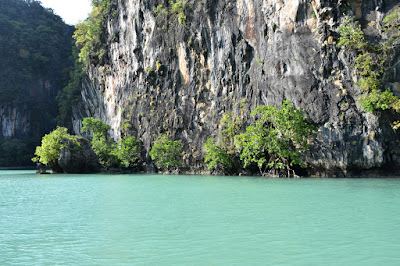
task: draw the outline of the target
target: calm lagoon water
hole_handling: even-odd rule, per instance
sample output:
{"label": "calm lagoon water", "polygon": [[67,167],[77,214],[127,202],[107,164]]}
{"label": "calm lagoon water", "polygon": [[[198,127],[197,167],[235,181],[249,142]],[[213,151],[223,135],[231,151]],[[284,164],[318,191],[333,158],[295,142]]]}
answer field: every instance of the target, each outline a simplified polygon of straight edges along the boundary
{"label": "calm lagoon water", "polygon": [[260,178],[142,175],[58,175],[37,176],[33,171],[0,171],[0,265],[400,265],[400,179],[264,179]]}

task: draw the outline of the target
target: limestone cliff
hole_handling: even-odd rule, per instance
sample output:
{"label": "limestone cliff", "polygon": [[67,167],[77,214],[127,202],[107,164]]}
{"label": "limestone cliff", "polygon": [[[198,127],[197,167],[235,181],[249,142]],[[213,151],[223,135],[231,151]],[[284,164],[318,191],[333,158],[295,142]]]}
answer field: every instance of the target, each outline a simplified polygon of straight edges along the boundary
{"label": "limestone cliff", "polygon": [[[114,2],[117,12],[110,16],[107,26],[107,38],[108,54],[104,64],[93,63],[89,65],[80,105],[74,109],[74,128],[78,133],[82,117],[89,116],[100,117],[111,125],[114,137],[118,139],[123,134],[132,134],[142,140],[147,154],[156,135],[161,132],[170,131],[175,138],[183,140],[185,147],[185,163],[195,169],[204,167],[202,147],[207,138],[218,135],[222,114],[231,111],[247,125],[250,113],[256,106],[270,104],[280,105],[284,99],[292,101],[297,108],[303,109],[319,130],[306,157],[311,175],[350,175],[356,171],[400,164],[399,135],[390,126],[390,114],[382,113],[374,115],[363,111],[357,102],[361,92],[357,86],[354,70],[354,57],[336,45],[338,38],[338,26],[342,22],[344,13],[354,14],[370,35],[379,39],[382,18],[400,5],[398,1],[382,0],[378,1],[278,0],[246,0],[228,1],[210,0],[200,1],[188,0],[184,10],[185,17],[162,11],[171,7],[170,1],[119,0]],[[398,88],[400,79],[397,74],[400,69],[400,49],[387,70],[385,85],[393,89]],[[122,127],[123,122],[128,122],[133,126],[126,132]]]}
{"label": "limestone cliff", "polygon": [[57,92],[61,89],[60,78],[55,74],[54,76],[40,77],[36,80],[25,86],[19,93],[23,94],[23,97],[20,96],[17,98],[6,100],[0,99],[0,138],[15,138],[40,137],[46,133],[54,129],[56,125],[56,117],[58,113],[58,107],[56,101]]}

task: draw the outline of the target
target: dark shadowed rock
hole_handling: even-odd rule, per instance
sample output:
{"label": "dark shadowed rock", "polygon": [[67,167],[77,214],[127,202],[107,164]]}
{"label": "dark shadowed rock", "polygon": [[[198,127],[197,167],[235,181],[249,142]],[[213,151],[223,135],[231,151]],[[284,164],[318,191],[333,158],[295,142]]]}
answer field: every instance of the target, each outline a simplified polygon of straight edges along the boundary
{"label": "dark shadowed rock", "polygon": [[40,174],[48,174],[48,172],[46,170],[45,165],[41,164],[43,163],[38,162],[37,165],[37,172],[35,173]]}
{"label": "dark shadowed rock", "polygon": [[60,166],[58,162],[59,161],[54,161],[50,162],[46,165],[51,169],[51,173],[53,174],[62,173],[64,172],[62,168]]}
{"label": "dark shadowed rock", "polygon": [[77,141],[79,144],[69,140],[64,140],[65,147],[61,151],[58,161],[59,165],[65,173],[92,173],[99,172],[101,168],[97,156],[92,149],[89,141],[83,138],[79,138]]}

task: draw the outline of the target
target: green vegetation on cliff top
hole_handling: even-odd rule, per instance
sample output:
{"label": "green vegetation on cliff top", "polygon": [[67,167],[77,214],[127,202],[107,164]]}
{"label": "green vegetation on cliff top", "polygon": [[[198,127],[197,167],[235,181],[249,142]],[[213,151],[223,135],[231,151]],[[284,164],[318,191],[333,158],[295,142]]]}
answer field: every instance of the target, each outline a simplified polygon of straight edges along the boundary
{"label": "green vegetation on cliff top", "polygon": [[69,75],[68,83],[57,96],[57,101],[59,105],[59,110],[60,114],[58,118],[58,123],[72,129],[71,119],[73,106],[77,105],[81,98],[80,92],[81,92],[86,70],[90,62],[97,63],[102,62],[106,53],[106,20],[111,12],[111,0],[92,0],[93,9],[88,18],[75,26],[75,31],[73,37],[75,40],[75,44],[72,50],[72,54],[75,64],[69,71],[68,75]]}
{"label": "green vegetation on cliff top", "polygon": [[55,99],[58,90],[66,85],[68,68],[72,63],[71,56],[72,36],[73,28],[65,24],[60,17],[54,14],[53,10],[42,7],[39,1],[9,0],[0,0],[0,106],[8,109],[13,108],[27,117],[30,125],[20,125],[23,129],[15,128],[15,134],[10,138],[0,138],[0,166],[24,166],[33,164],[30,159],[42,136],[56,125],[55,118],[58,112]]}
{"label": "green vegetation on cliff top", "polygon": [[[38,79],[48,79],[51,77],[57,76],[56,80],[62,83],[63,73],[63,69],[72,63],[62,60],[70,57],[72,41],[71,36],[68,32],[72,32],[72,28],[66,25],[61,18],[55,15],[51,9],[43,8],[39,1],[8,0],[0,0],[0,98],[0,104],[6,101],[28,101],[26,95],[31,86],[31,83]],[[60,86],[61,84],[53,84]]]}
{"label": "green vegetation on cliff top", "polygon": [[107,50],[105,38],[106,30],[106,21],[111,11],[111,0],[92,0],[93,9],[92,10],[89,17],[84,21],[76,26],[76,30],[74,36],[76,41],[76,45],[79,49],[79,60],[85,68],[90,62],[98,62],[104,59]]}

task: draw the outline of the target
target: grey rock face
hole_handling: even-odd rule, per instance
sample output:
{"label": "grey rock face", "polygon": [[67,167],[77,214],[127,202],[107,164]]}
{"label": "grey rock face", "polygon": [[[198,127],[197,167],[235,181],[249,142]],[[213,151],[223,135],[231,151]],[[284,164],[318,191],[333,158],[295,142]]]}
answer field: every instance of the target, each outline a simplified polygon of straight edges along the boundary
{"label": "grey rock face", "polygon": [[7,137],[24,136],[28,135],[30,127],[30,123],[27,114],[28,112],[26,106],[10,105],[6,106],[0,106],[0,116],[1,132],[0,137]]}
{"label": "grey rock face", "polygon": [[[391,115],[385,114],[369,114],[364,112],[357,102],[361,92],[355,84],[354,55],[343,50],[336,45],[338,38],[338,28],[344,12],[353,12],[365,27],[374,25],[373,32],[379,32],[380,22],[384,15],[399,6],[398,1],[367,1],[287,0],[187,1],[185,26],[179,24],[176,14],[155,14],[156,7],[161,4],[168,9],[166,1],[118,0],[118,14],[109,19],[107,27],[108,45],[108,58],[103,65],[90,65],[82,96],[83,101],[74,111],[75,129],[78,134],[80,122],[84,116],[99,117],[111,125],[115,139],[119,139],[122,131],[121,123],[129,122],[132,126],[127,133],[137,136],[143,142],[147,154],[156,135],[169,130],[176,139],[182,139],[185,149],[185,163],[193,169],[204,168],[202,146],[209,137],[218,137],[222,115],[231,111],[243,121],[243,128],[250,123],[249,114],[256,106],[270,104],[280,106],[283,100],[291,100],[297,108],[303,109],[313,123],[317,125],[318,131],[311,148],[305,157],[311,175],[347,175],[359,170],[399,164],[399,135],[390,128]],[[396,67],[388,68],[387,85],[393,88],[400,87]],[[394,67],[400,60],[399,55],[391,62]]]}
{"label": "grey rock face", "polygon": [[68,140],[64,141],[66,145],[61,151],[58,161],[58,164],[64,173],[95,173],[100,171],[100,166],[97,156],[92,149],[89,142],[85,139],[78,139],[79,146],[73,142]]}
{"label": "grey rock face", "polygon": [[39,79],[28,85],[24,92],[25,96],[23,101],[19,100],[8,102],[0,102],[0,138],[6,137],[11,138],[19,138],[36,136],[40,136],[52,130],[56,126],[55,117],[57,110],[56,96],[60,88],[58,77],[48,77],[48,79]]}

